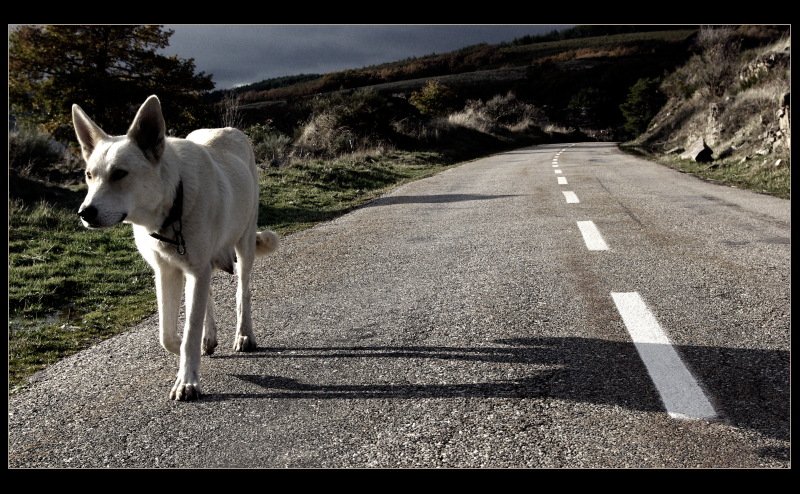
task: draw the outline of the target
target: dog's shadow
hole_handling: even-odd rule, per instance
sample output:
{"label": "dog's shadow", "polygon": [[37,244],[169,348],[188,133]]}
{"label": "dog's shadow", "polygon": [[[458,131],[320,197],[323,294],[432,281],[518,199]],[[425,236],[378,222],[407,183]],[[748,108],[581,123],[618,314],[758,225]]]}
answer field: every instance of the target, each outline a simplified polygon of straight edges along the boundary
{"label": "dog's shadow", "polygon": [[[305,379],[303,375],[291,376],[232,374],[234,378],[257,386],[258,391],[243,394],[227,393],[205,395],[204,399],[214,400],[270,398],[274,399],[420,399],[463,398],[557,399],[610,405],[648,412],[662,412],[664,408],[633,343],[586,338],[568,337],[564,338],[529,338],[498,340],[486,347],[407,346],[369,346],[261,348],[252,353],[221,355],[214,358],[264,358],[295,362],[300,360],[325,362],[334,359],[359,359],[363,369],[365,360],[371,368],[385,367],[390,359],[393,368],[402,369],[396,382],[365,382],[372,373],[364,372],[352,374],[361,382],[341,382],[340,375],[315,374],[316,383]],[[755,429],[764,434],[783,440],[789,440],[789,351],[684,346],[677,349],[710,396],[721,417],[735,426]],[[509,365],[516,378],[476,378],[473,376],[500,375],[502,365]],[[421,382],[410,382],[409,374],[422,377]],[[385,369],[376,374],[386,375]]]}

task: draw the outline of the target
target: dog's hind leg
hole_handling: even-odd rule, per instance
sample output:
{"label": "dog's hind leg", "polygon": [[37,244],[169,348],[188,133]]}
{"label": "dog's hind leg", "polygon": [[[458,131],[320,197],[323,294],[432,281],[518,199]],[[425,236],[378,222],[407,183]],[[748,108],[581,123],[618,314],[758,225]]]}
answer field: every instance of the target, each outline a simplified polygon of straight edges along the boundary
{"label": "dog's hind leg", "polygon": [[199,373],[204,322],[206,317],[206,309],[209,298],[212,267],[208,265],[193,273],[187,273],[186,280],[186,317],[183,340],[181,344],[180,363],[178,374],[170,395],[170,399],[181,400],[194,400],[201,396]]}
{"label": "dog's hind leg", "polygon": [[233,347],[235,351],[250,351],[256,349],[257,345],[252,326],[251,309],[250,278],[255,256],[255,244],[252,240],[252,236],[247,235],[236,244],[237,263],[236,268],[238,281],[237,292],[237,329]]}
{"label": "dog's hind leg", "polygon": [[214,304],[211,290],[209,290],[209,295],[207,303],[203,331],[202,354],[207,355],[213,354],[217,345],[216,330],[216,326],[213,313],[214,309]]}
{"label": "dog's hind leg", "polygon": [[183,274],[181,270],[165,263],[154,262],[153,267],[155,272],[157,296],[159,309],[160,335],[160,343],[162,347],[173,354],[180,355],[181,340],[177,329],[183,278]]}

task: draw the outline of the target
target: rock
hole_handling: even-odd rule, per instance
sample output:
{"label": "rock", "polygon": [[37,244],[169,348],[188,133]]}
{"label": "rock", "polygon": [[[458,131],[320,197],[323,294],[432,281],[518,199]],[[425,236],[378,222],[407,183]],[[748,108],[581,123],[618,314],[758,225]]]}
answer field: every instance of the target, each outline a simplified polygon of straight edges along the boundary
{"label": "rock", "polygon": [[708,162],[712,161],[713,150],[707,146],[704,139],[700,138],[690,145],[687,151],[680,155],[681,158],[688,159],[698,162]]}
{"label": "rock", "polygon": [[790,93],[786,92],[782,98],[782,107],[777,112],[779,128],[782,132],[783,144],[786,148],[790,148],[790,137],[791,133],[790,114]]}
{"label": "rock", "polygon": [[683,148],[684,147],[678,146],[666,151],[666,154],[678,154],[683,152],[686,150]]}

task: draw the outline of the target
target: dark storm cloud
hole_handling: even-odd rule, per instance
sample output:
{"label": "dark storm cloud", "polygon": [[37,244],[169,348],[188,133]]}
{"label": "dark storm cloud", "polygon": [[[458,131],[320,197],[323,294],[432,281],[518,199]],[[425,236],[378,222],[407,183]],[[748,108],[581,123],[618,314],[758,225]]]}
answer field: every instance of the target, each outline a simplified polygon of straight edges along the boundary
{"label": "dark storm cloud", "polygon": [[352,68],[358,68],[436,53],[443,53],[479,43],[497,43],[512,40],[528,34],[535,35],[566,27],[549,25],[457,25],[437,26],[429,25],[166,25],[175,31],[166,53],[195,59],[197,70],[212,75],[218,89],[226,89],[235,85],[252,83],[275,77],[314,73],[325,73]]}

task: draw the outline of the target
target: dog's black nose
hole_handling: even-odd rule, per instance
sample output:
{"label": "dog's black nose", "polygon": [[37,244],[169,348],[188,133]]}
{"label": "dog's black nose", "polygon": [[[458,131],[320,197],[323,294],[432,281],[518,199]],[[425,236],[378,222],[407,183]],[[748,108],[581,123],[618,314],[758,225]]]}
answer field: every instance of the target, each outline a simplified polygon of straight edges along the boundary
{"label": "dog's black nose", "polygon": [[88,223],[92,223],[96,219],[98,212],[97,208],[92,206],[81,208],[78,212],[79,217]]}

